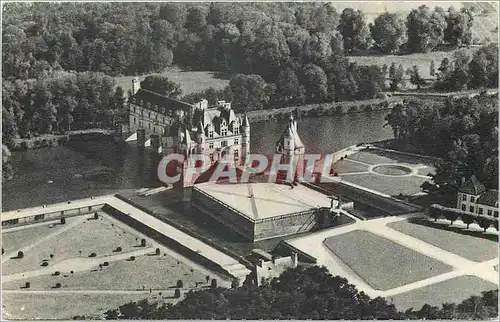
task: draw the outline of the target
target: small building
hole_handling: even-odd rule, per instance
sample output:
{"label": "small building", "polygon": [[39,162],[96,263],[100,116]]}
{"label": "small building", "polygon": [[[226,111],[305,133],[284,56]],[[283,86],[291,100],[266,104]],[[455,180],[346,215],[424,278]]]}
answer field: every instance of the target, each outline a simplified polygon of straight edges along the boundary
{"label": "small building", "polygon": [[252,254],[257,256],[256,264],[254,270],[250,275],[250,283],[259,286],[265,282],[280,276],[283,272],[290,268],[296,268],[298,265],[298,254],[293,252],[291,256],[281,257],[274,256],[263,251],[259,249],[254,249],[256,250],[252,250]]}
{"label": "small building", "polygon": [[458,192],[457,201],[457,209],[468,212],[468,213],[498,217],[498,190],[490,189],[492,190],[486,190],[485,186],[479,181],[475,175],[473,175],[467,180],[463,180]]}

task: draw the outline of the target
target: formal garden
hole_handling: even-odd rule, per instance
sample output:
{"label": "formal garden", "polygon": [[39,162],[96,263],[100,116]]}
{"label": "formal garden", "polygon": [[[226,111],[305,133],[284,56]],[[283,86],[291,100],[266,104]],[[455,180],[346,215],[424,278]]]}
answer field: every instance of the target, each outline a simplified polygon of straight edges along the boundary
{"label": "formal garden", "polygon": [[356,230],[347,233],[327,238],[324,242],[325,246],[336,256],[346,264],[357,274],[372,287],[377,290],[387,290],[434,276],[453,270],[452,267],[389,240],[366,231]]}

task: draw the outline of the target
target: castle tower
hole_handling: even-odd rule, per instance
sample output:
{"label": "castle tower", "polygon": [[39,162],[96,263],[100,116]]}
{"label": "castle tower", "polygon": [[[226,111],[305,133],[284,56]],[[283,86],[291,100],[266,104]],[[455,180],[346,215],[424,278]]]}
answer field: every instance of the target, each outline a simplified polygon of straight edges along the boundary
{"label": "castle tower", "polygon": [[249,123],[247,115],[245,113],[244,118],[241,126],[242,140],[242,155],[241,157],[242,161],[241,161],[243,165],[244,165],[250,153],[250,123]]}
{"label": "castle tower", "polygon": [[305,147],[300,138],[297,131],[297,123],[291,114],[289,122],[287,127],[278,141],[276,145],[276,152],[282,154],[281,160],[281,164],[285,164],[289,165],[287,170],[295,173],[294,181],[302,179],[304,175],[304,159]]}

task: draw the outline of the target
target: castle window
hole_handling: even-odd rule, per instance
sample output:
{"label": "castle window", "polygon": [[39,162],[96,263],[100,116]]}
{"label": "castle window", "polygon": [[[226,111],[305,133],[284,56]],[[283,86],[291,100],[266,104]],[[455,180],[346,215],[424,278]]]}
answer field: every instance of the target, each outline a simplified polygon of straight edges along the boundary
{"label": "castle window", "polygon": [[474,213],[474,206],[470,206],[469,208],[469,212]]}
{"label": "castle window", "polygon": [[467,197],[466,194],[463,194],[463,198],[462,199],[463,201],[467,201]]}
{"label": "castle window", "polygon": [[464,204],[462,204],[462,207],[461,207],[463,211],[466,211],[466,205]]}
{"label": "castle window", "polygon": [[136,121],[136,117],[133,118],[133,122],[135,125]]}
{"label": "castle window", "polygon": [[214,134],[214,131],[213,130],[209,130],[208,132],[208,136],[209,138],[213,138]]}
{"label": "castle window", "polygon": [[214,161],[214,155],[212,152],[210,155],[209,153],[210,160],[213,161]]}
{"label": "castle window", "polygon": [[153,127],[153,133],[156,133],[156,127]]}
{"label": "castle window", "polygon": [[227,136],[227,128],[221,128],[221,136]]}
{"label": "castle window", "polygon": [[494,211],[494,217],[498,217],[498,211]]}
{"label": "castle window", "polygon": [[227,145],[227,141],[223,140],[225,141],[221,141],[221,147],[226,147]]}
{"label": "castle window", "polygon": [[478,211],[478,215],[479,213],[480,215],[483,214],[483,208],[481,207],[479,207]]}
{"label": "castle window", "polygon": [[475,197],[471,196],[471,202],[475,202]]}
{"label": "castle window", "polygon": [[239,139],[237,138],[234,139],[234,144],[237,145],[239,144]]}
{"label": "castle window", "polygon": [[238,159],[239,155],[239,153],[238,149],[235,149],[234,151],[234,155],[235,159]]}
{"label": "castle window", "polygon": [[238,126],[234,126],[233,129],[233,134],[237,135],[238,133],[239,135],[239,127]]}
{"label": "castle window", "polygon": [[490,208],[487,212],[488,216],[492,216],[492,211]]}
{"label": "castle window", "polygon": [[208,145],[209,149],[213,149],[214,147],[214,143],[212,142],[211,141]]}

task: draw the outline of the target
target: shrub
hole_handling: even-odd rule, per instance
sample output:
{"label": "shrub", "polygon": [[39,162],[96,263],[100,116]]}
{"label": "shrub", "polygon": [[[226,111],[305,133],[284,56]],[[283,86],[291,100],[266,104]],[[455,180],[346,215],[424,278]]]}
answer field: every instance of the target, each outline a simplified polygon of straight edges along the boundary
{"label": "shrub", "polygon": [[174,293],[174,297],[176,298],[180,298],[181,297],[181,293],[180,289],[176,288]]}
{"label": "shrub", "polygon": [[96,221],[99,217],[99,216],[97,212],[95,212],[94,215],[93,219],[94,218]]}
{"label": "shrub", "polygon": [[24,253],[22,251],[18,251],[17,258],[23,258],[24,257]]}
{"label": "shrub", "polygon": [[141,246],[144,247],[146,246],[146,239],[142,238],[144,239],[141,239]]}
{"label": "shrub", "polygon": [[92,253],[87,257],[95,257],[98,255],[96,253]]}
{"label": "shrub", "polygon": [[4,248],[2,248],[2,256],[4,253]]}
{"label": "shrub", "polygon": [[64,218],[63,216],[60,220],[61,225],[62,224],[65,224],[66,222],[65,216]]}
{"label": "shrub", "polygon": [[55,257],[53,256],[55,255],[51,254],[48,256],[52,259]]}
{"label": "shrub", "polygon": [[206,276],[206,279],[205,277],[207,284],[210,280],[210,276]]}
{"label": "shrub", "polygon": [[61,283],[56,283],[55,288],[61,288]]}
{"label": "shrub", "polygon": [[103,264],[103,266],[109,266],[109,262],[105,261]]}
{"label": "shrub", "polygon": [[53,276],[59,276],[60,274],[60,272],[59,271],[55,271],[53,274]]}
{"label": "shrub", "polygon": [[30,282],[26,282],[25,284],[25,288],[30,288]]}
{"label": "shrub", "polygon": [[494,221],[493,219],[493,224],[496,230],[499,231],[499,222],[497,218],[496,217]]}
{"label": "shrub", "polygon": [[130,259],[130,261],[134,261],[135,260],[135,256],[131,256]]}
{"label": "shrub", "polygon": [[212,279],[211,284],[211,288],[217,288],[217,280],[216,279]]}
{"label": "shrub", "polygon": [[48,266],[48,262],[42,262],[41,266],[45,267]]}
{"label": "shrub", "polygon": [[74,273],[73,269],[71,272],[70,270],[70,274],[74,274]]}
{"label": "shrub", "polygon": [[116,250],[116,252],[121,252],[122,250],[122,248],[121,247],[117,247]]}
{"label": "shrub", "polygon": [[160,255],[160,249],[158,248],[156,248],[155,253],[156,255]]}
{"label": "shrub", "polygon": [[182,280],[178,280],[176,286],[177,284],[177,288],[182,288],[183,286],[183,281]]}

